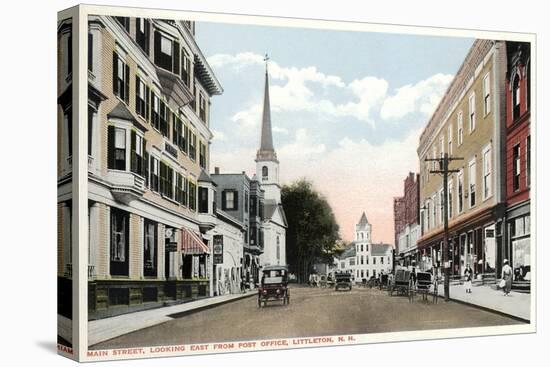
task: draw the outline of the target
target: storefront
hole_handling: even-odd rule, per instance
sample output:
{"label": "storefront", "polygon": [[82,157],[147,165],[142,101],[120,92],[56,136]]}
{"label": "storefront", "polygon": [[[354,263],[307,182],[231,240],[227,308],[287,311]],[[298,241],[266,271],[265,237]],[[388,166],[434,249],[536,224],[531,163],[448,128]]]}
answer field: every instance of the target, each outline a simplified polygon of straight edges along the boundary
{"label": "storefront", "polygon": [[517,205],[509,209],[507,213],[507,231],[508,239],[505,254],[513,269],[514,278],[514,282],[530,282],[531,278],[531,267],[530,224],[530,201],[528,200]]}

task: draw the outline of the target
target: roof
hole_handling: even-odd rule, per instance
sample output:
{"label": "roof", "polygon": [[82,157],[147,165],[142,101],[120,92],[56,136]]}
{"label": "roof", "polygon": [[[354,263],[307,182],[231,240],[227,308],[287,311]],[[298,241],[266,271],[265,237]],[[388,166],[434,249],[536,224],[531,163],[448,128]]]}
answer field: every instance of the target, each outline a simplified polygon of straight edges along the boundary
{"label": "roof", "polygon": [[130,111],[127,107],[123,102],[119,102],[107,115],[108,118],[112,118],[119,119],[132,122],[133,125],[142,131],[146,131],[148,129],[137,120],[134,117]]}
{"label": "roof", "polygon": [[264,204],[264,218],[267,219],[271,220],[278,209],[283,221],[284,226],[288,226],[288,224],[284,210],[282,204],[278,203],[277,203],[273,200],[266,200]]}
{"label": "roof", "polygon": [[372,256],[385,256],[390,249],[391,251],[392,246],[388,244],[384,244],[380,243],[382,244],[372,244],[370,253],[371,251]]}
{"label": "roof", "polygon": [[209,175],[204,171],[206,170],[201,170],[201,172],[198,178],[198,182],[206,182],[211,183],[215,186],[217,186],[217,185],[213,180],[210,175]]}
{"label": "roof", "polygon": [[355,257],[356,255],[356,248],[354,244],[349,245],[339,257],[340,259],[344,259],[350,257]]}
{"label": "roof", "polygon": [[363,212],[361,217],[357,225],[360,227],[358,228],[365,228],[369,223],[367,218],[365,212]]}
{"label": "roof", "polygon": [[265,78],[264,99],[262,119],[261,132],[260,147],[257,153],[257,160],[277,160],[277,156],[273,146],[273,142],[271,122],[270,108],[269,87],[269,81],[267,69],[266,68]]}

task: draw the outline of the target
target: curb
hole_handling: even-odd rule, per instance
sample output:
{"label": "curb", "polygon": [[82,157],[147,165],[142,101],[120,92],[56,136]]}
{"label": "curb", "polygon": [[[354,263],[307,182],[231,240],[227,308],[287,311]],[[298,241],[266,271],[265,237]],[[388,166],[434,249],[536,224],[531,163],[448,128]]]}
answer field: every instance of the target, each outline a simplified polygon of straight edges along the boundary
{"label": "curb", "polygon": [[[527,319],[501,311],[491,308],[473,303],[450,297],[449,300],[458,303],[479,309],[496,314],[510,318],[518,321],[530,324],[532,322],[528,319]],[[444,295],[442,295],[438,294],[438,297],[444,300]]]}
{"label": "curb", "polygon": [[119,334],[115,336],[110,337],[106,339],[100,340],[88,346],[90,350],[97,345],[119,337],[143,330],[163,324],[190,314],[198,312],[218,306],[233,302],[257,295],[257,292],[251,292],[247,294],[242,294],[242,296],[229,299],[205,305],[184,311],[164,315],[172,320],[161,320],[157,323],[133,330]]}
{"label": "curb", "polygon": [[237,297],[215,303],[209,304],[203,306],[188,310],[170,314],[168,314],[165,316],[173,319],[177,319],[185,316],[191,314],[212,308],[229,303],[248,298],[248,297],[257,296],[257,292],[251,292],[248,294],[243,294],[242,297]]}

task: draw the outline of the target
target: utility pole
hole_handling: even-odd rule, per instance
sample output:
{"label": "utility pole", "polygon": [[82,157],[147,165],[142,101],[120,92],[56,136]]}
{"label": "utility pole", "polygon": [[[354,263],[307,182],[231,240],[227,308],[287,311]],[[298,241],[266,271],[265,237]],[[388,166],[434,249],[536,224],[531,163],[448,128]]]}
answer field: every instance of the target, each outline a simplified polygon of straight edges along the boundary
{"label": "utility pole", "polygon": [[443,178],[443,185],[444,201],[443,205],[444,209],[443,218],[444,225],[443,254],[443,259],[445,279],[444,280],[444,297],[445,301],[449,301],[450,270],[449,257],[449,244],[448,239],[449,235],[448,226],[448,177],[449,173],[456,173],[460,170],[449,170],[449,161],[462,160],[464,159],[460,157],[451,157],[445,152],[441,158],[426,158],[425,161],[438,161],[440,166],[440,170],[430,170],[429,173],[441,174]]}

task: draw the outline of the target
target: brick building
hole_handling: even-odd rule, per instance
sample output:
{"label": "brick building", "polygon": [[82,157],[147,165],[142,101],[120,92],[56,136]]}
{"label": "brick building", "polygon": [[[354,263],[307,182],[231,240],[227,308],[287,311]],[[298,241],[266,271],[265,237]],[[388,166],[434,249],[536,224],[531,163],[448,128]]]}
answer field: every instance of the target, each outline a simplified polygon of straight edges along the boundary
{"label": "brick building", "polygon": [[419,175],[412,172],[410,172],[404,181],[403,190],[404,195],[401,197],[394,198],[394,225],[396,252],[399,259],[403,261],[403,265],[408,266],[414,263],[420,265],[421,258],[417,250],[417,241],[421,234],[419,211]]}
{"label": "brick building", "polygon": [[529,289],[531,276],[530,223],[531,154],[530,109],[530,43],[507,42],[506,104],[506,202],[507,206],[506,219],[506,244],[503,250],[503,258],[509,259],[514,271],[514,288]]}
{"label": "brick building", "polygon": [[420,198],[422,235],[417,244],[427,265],[443,266],[442,259],[444,196],[441,175],[430,174],[430,170],[440,169],[437,161],[425,161],[426,158],[440,158],[446,154],[464,159],[450,162],[449,169],[459,171],[450,175],[448,183],[449,265],[452,276],[461,276],[467,263],[471,264],[477,278],[494,276],[497,266],[502,262],[501,253],[503,238],[503,225],[505,206],[504,170],[505,124],[504,102],[505,95],[506,51],[505,42],[488,40],[475,40],[465,59],[421,135],[418,150],[420,165]]}

